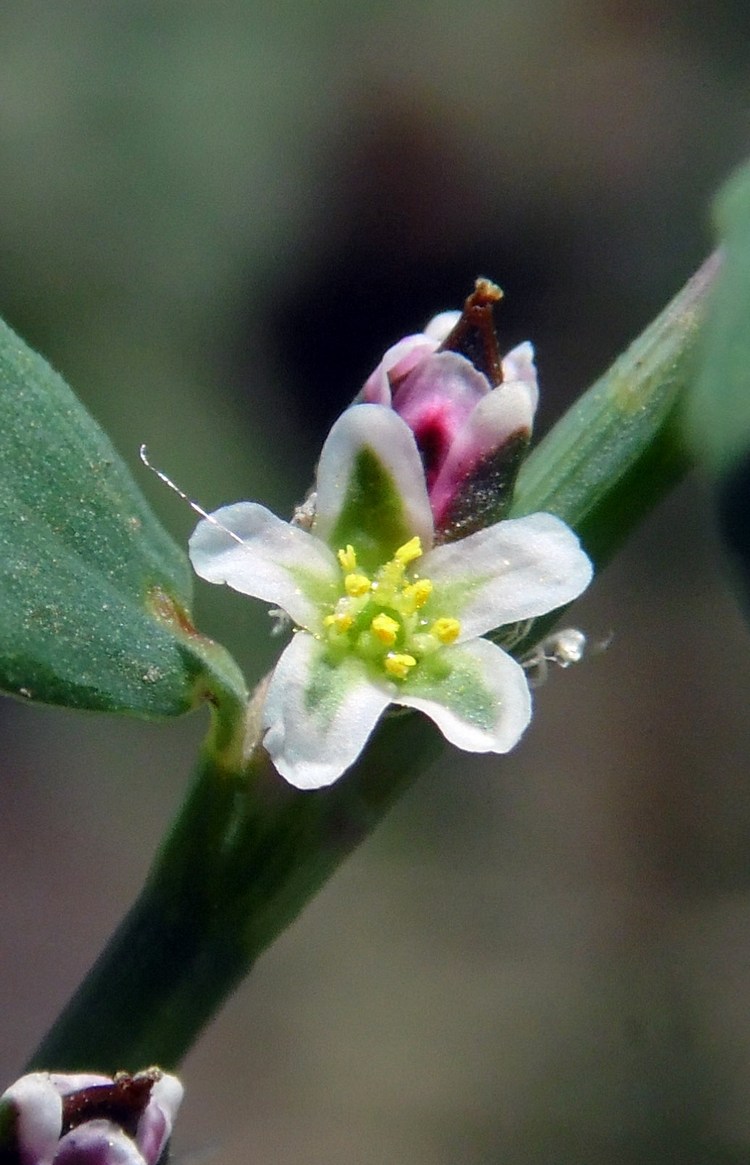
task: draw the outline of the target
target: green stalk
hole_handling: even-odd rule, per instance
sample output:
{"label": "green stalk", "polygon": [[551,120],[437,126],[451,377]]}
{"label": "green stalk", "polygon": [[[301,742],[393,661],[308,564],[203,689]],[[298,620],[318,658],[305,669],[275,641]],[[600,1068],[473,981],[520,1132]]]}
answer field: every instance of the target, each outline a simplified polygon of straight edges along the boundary
{"label": "green stalk", "polygon": [[[242,760],[234,744],[241,729],[233,709],[221,703],[190,793],[138,899],[82,985],[31,1060],[31,1068],[112,1072],[157,1063],[168,1069],[177,1065],[201,1030],[261,954],[382,817],[393,802],[436,755],[440,739],[427,718],[403,713],[386,718],[355,768],[330,789],[299,793],[279,779],[260,745],[251,713]],[[712,258],[614,366],[568,413],[528,459],[518,483],[513,515],[547,509],[576,527],[598,568],[602,566],[645,514],[667,492],[689,465],[674,419],[681,394],[690,382],[699,327],[718,263]],[[520,650],[526,650],[545,633],[550,621],[540,619]]]}
{"label": "green stalk", "polygon": [[218,766],[209,749],[202,757],[193,787],[139,897],[84,982],[32,1058],[29,1068],[95,1069],[107,1073],[156,1063],[167,1069],[177,1065],[204,1026],[263,951],[288,924],[357,844],[366,837],[421,768],[437,755],[440,737],[424,717],[398,715],[385,721],[351,778],[328,789],[301,793],[279,779],[262,747],[254,747],[241,774]]}

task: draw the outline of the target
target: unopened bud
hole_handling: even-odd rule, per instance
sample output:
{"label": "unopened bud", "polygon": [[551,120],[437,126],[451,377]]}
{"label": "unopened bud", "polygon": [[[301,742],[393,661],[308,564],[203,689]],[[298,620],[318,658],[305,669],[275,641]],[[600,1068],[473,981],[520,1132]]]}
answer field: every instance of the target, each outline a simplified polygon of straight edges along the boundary
{"label": "unopened bud", "polygon": [[114,1078],[91,1074],[67,1074],[37,1072],[21,1077],[0,1096],[0,1161],[5,1165],[157,1165],[168,1142],[183,1093],[181,1082],[157,1068],[151,1068],[133,1075],[119,1072]]}
{"label": "unopened bud", "polygon": [[524,342],[501,359],[493,312],[503,293],[487,280],[478,280],[461,313],[440,313],[421,334],[407,337],[389,349],[365,385],[357,400],[391,406],[410,426],[421,455],[438,538],[443,541],[461,537],[500,519],[509,505],[517,473],[529,442],[538,395],[532,345]]}

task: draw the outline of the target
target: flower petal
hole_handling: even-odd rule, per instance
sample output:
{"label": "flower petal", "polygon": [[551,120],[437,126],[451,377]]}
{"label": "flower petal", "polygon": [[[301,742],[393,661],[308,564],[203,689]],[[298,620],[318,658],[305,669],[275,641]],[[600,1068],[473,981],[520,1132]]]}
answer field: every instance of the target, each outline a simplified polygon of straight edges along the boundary
{"label": "flower petal", "polygon": [[153,1085],[148,1103],[138,1122],[135,1139],[139,1149],[147,1165],[156,1165],[171,1134],[175,1118],[183,1097],[184,1091],[182,1084],[175,1076],[164,1073]]}
{"label": "flower petal", "polygon": [[436,547],[419,562],[420,573],[432,580],[435,587],[428,614],[456,616],[461,622],[460,643],[498,627],[549,612],[576,598],[592,580],[592,566],[573,530],[552,514],[538,513],[526,517],[499,522],[464,539]]}
{"label": "flower petal", "polygon": [[420,669],[404,683],[394,702],[423,712],[434,720],[448,741],[465,751],[506,753],[515,745],[527,726],[531,716],[531,699],[524,671],[508,654],[488,640],[478,639],[458,646],[446,648],[440,653],[440,662],[446,669],[444,673]]}
{"label": "flower petal", "polygon": [[502,360],[503,383],[521,382],[527,387],[530,396],[532,412],[536,411],[539,395],[533,345],[528,340],[514,347]]}
{"label": "flower petal", "polygon": [[120,1127],[112,1122],[102,1119],[95,1119],[84,1123],[73,1129],[61,1138],[54,1159],[56,1165],[144,1165],[144,1160],[134,1141],[124,1133]]}
{"label": "flower petal", "polygon": [[491,471],[491,458],[501,462],[507,455],[508,444],[514,437],[529,438],[533,426],[534,406],[529,386],[520,381],[502,384],[480,399],[450,443],[445,460],[430,489],[430,498],[437,528],[441,528],[448,520],[454,507],[475,472]]}
{"label": "flower petal", "polygon": [[326,545],[309,533],[285,522],[260,505],[244,502],[221,508],[198,524],[190,539],[189,554],[196,573],[211,583],[225,583],[237,591],[277,605],[287,612],[298,625],[318,630],[320,626],[320,604],[336,600],[340,575],[336,559]]}
{"label": "flower petal", "polygon": [[391,373],[394,380],[399,380],[404,376],[418,363],[437,348],[440,339],[422,334],[413,334],[404,338],[389,348],[376,368],[368,378],[357,398],[357,402],[378,404],[391,406]]}
{"label": "flower petal", "polygon": [[59,1092],[47,1072],[37,1072],[25,1075],[13,1083],[0,1097],[0,1149],[3,1160],[17,1160],[23,1165],[45,1165],[52,1161],[62,1126],[62,1100]]}
{"label": "flower petal", "polygon": [[429,321],[424,330],[425,336],[441,343],[447,338],[458,322],[462,314],[461,310],[447,310],[437,314]]}
{"label": "flower petal", "polygon": [[263,712],[266,735],[263,743],[280,774],[298,789],[312,789],[330,785],[356,760],[380,716],[392,699],[386,686],[379,687],[371,681],[361,661],[350,655],[334,666],[330,663],[325,646],[305,632],[298,632],[284,652],[271,678]]}
{"label": "flower petal", "polygon": [[357,404],[346,410],[334,425],[323,447],[317,473],[317,514],[313,532],[336,549],[351,542],[362,556],[366,570],[389,559],[397,547],[415,535],[420,537],[426,550],[433,544],[433,524],[422,464],[413,435],[404,421],[395,413],[381,405]]}
{"label": "flower petal", "polygon": [[449,455],[454,441],[480,402],[490,394],[490,386],[486,378],[464,357],[452,352],[438,352],[428,356],[394,389],[393,407],[413,431],[426,470],[428,487],[432,499],[431,482]]}

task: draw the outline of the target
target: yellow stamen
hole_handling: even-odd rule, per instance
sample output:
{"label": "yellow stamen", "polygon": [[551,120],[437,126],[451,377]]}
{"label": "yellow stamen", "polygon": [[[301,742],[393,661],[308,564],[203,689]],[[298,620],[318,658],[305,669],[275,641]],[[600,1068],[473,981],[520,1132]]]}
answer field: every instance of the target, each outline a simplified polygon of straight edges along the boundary
{"label": "yellow stamen", "polygon": [[393,645],[400,630],[400,625],[396,620],[384,613],[379,613],[372,621],[370,626],[373,633],[379,641],[389,647]]}
{"label": "yellow stamen", "polygon": [[365,575],[354,573],[348,573],[344,579],[344,587],[348,595],[355,597],[359,597],[368,593],[371,588],[371,580]]}
{"label": "yellow stamen", "polygon": [[427,602],[433,591],[433,585],[430,579],[424,578],[403,587],[402,594],[409,604],[413,604],[413,609],[419,609]]}
{"label": "yellow stamen", "polygon": [[415,536],[397,549],[394,556],[396,561],[405,566],[423,555],[420,536]]}
{"label": "yellow stamen", "polygon": [[451,617],[441,617],[434,621],[430,631],[442,644],[447,645],[455,642],[460,633],[461,627],[458,619]]}
{"label": "yellow stamen", "polygon": [[349,630],[353,624],[354,620],[353,616],[348,612],[336,612],[325,617],[323,622],[325,627],[333,627],[340,632],[345,632]]}
{"label": "yellow stamen", "polygon": [[323,638],[329,642],[333,659],[340,659],[342,651],[350,651],[360,657],[368,666],[395,681],[404,681],[424,664],[427,671],[433,666],[427,661],[445,647],[454,644],[461,635],[461,624],[458,619],[446,615],[436,619],[424,616],[422,609],[433,603],[435,587],[429,577],[410,577],[412,564],[423,555],[421,538],[414,536],[396,549],[391,559],[384,563],[370,576],[358,568],[357,553],[353,545],[347,544],[336,552],[343,578],[338,602],[329,606],[323,620]]}
{"label": "yellow stamen", "polygon": [[357,561],[356,553],[351,544],[347,544],[346,549],[338,549],[337,556],[341,567],[345,572],[350,573],[356,571]]}
{"label": "yellow stamen", "polygon": [[412,655],[397,653],[391,653],[384,659],[384,666],[387,673],[395,678],[400,679],[406,678],[411,668],[416,667],[417,660]]}

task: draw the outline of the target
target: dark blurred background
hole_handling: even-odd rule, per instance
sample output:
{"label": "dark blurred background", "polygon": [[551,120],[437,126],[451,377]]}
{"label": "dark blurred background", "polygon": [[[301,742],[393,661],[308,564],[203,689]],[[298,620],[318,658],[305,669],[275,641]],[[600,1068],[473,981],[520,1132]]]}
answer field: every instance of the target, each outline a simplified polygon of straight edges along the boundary
{"label": "dark blurred background", "polygon": [[[746,4],[599,0],[361,3],[27,0],[0,9],[0,312],[62,372],[113,437],[167,526],[183,541],[194,516],[139,466],[138,445],[206,506],[255,497],[286,514],[305,491],[323,434],[387,345],[463,299],[479,273],[501,282],[506,343],[534,339],[543,393],[543,430],[665,303],[710,249],[710,194],[750,146],[750,11]],[[609,649],[540,690],[534,727],[512,757],[485,762],[454,754],[425,776],[259,965],[185,1063],[189,1099],[176,1142],[180,1162],[354,1165],[624,1165],[747,1161],[750,1150],[750,842],[748,638],[723,580],[704,486],[681,486],[599,581],[574,616],[595,642],[615,633]],[[0,895],[2,1082],[13,1078],[140,886],[157,841],[181,799],[203,718],[158,727],[4,703],[2,707]],[[198,619],[257,676],[272,655],[262,608],[204,585],[197,593]]]}

